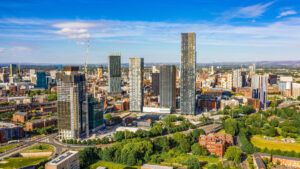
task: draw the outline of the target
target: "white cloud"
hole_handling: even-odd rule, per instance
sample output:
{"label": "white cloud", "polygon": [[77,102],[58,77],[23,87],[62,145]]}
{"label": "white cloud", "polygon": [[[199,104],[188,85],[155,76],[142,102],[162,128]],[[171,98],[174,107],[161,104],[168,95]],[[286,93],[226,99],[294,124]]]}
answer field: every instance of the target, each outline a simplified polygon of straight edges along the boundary
{"label": "white cloud", "polygon": [[257,4],[250,6],[239,8],[238,10],[232,11],[228,11],[224,13],[224,17],[227,18],[256,18],[262,16],[262,14],[266,12],[268,7],[274,3],[273,1],[265,4]]}
{"label": "white cloud", "polygon": [[282,12],[276,17],[279,18],[284,17],[289,15],[293,15],[297,14],[297,12],[293,10],[290,10]]}
{"label": "white cloud", "polygon": [[0,48],[0,53],[4,52],[5,49],[4,48]]}
{"label": "white cloud", "polygon": [[30,52],[33,50],[31,48],[23,46],[16,46],[9,48],[10,51],[15,52]]}

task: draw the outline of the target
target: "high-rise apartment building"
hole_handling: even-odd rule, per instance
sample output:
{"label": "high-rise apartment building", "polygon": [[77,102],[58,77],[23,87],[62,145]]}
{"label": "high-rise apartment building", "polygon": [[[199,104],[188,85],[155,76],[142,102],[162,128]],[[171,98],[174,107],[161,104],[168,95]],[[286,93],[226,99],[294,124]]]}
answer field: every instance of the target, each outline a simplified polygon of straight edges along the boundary
{"label": "high-rise apartment building", "polygon": [[81,134],[85,133],[87,120],[86,121],[88,115],[83,113],[83,103],[86,99],[85,90],[85,75],[78,72],[79,68],[78,66],[65,66],[63,71],[56,74],[57,80],[57,92],[58,96],[57,101],[58,123],[59,135],[60,139],[75,139],[80,138]]}
{"label": "high-rise apartment building", "polygon": [[227,74],[226,88],[227,89],[232,90],[232,74],[230,73]]}
{"label": "high-rise apartment building", "polygon": [[235,69],[237,70],[233,70],[233,83],[232,87],[235,88],[241,88],[242,86],[242,77],[241,70],[239,69]]}
{"label": "high-rise apartment building", "polygon": [[253,75],[251,79],[252,97],[252,98],[261,100],[260,101],[260,108],[266,108],[267,96],[268,77],[268,76],[257,75]]}
{"label": "high-rise apartment building", "polygon": [[129,89],[130,107],[130,111],[137,112],[141,112],[143,111],[144,97],[143,76],[144,72],[144,59],[142,58],[130,58],[129,69]]}
{"label": "high-rise apartment building", "polygon": [[158,73],[152,73],[152,86],[153,96],[158,96],[160,93],[160,89],[159,85],[160,81],[160,74]]}
{"label": "high-rise apartment building", "polygon": [[[104,109],[104,103],[105,99],[104,97],[99,99],[95,98],[91,95],[89,95],[88,98],[88,120],[89,132],[94,132],[102,127],[103,127],[104,123],[104,117],[103,119]],[[87,110],[85,106],[86,106],[86,102],[84,102],[83,105],[84,109],[83,107],[84,112]]]}
{"label": "high-rise apartment building", "polygon": [[196,34],[194,33],[182,33],[181,36],[181,60],[180,75],[181,79],[180,92],[180,104],[181,114],[192,115],[196,114],[195,113],[195,96],[196,64]]}
{"label": "high-rise apartment building", "polygon": [[108,58],[108,71],[109,91],[111,93],[116,93],[121,92],[121,57],[119,53],[114,53],[116,54],[111,54]]}
{"label": "high-rise apartment building", "polygon": [[160,95],[160,106],[170,108],[173,112],[176,108],[176,66],[174,65],[161,65],[160,68],[160,77],[161,77],[159,81]]}

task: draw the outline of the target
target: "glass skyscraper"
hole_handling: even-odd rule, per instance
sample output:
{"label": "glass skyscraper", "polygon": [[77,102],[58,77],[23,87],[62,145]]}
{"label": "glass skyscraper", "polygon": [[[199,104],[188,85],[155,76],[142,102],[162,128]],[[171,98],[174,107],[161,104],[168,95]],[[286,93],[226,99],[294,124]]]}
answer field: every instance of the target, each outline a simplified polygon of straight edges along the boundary
{"label": "glass skyscraper", "polygon": [[114,53],[116,54],[111,54],[108,58],[108,67],[109,79],[108,77],[109,83],[109,92],[112,93],[116,93],[121,92],[121,57],[119,53]]}
{"label": "glass skyscraper", "polygon": [[176,108],[176,66],[174,65],[161,65],[160,68],[160,77],[161,77],[159,81],[160,95],[160,107],[165,107],[170,108],[174,113],[174,111]]}

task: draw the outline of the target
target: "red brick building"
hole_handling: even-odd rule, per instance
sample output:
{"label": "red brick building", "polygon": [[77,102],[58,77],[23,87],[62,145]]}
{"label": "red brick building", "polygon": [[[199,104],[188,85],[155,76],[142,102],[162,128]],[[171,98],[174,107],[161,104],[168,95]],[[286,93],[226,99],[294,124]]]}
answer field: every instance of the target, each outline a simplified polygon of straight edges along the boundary
{"label": "red brick building", "polygon": [[248,98],[247,100],[247,104],[248,106],[252,106],[254,108],[252,109],[259,110],[260,108],[260,101],[261,100],[257,99]]}
{"label": "red brick building", "polygon": [[226,148],[229,146],[231,146],[233,143],[233,138],[231,135],[227,134],[216,133],[212,134],[213,133],[206,135],[200,135],[199,142],[199,144],[205,148],[210,154],[214,154],[220,157],[224,156]]}
{"label": "red brick building", "polygon": [[48,117],[50,118],[40,119],[39,119],[27,122],[26,125],[26,131],[32,131],[36,128],[40,128],[47,127],[53,125],[55,125],[56,127],[57,123],[57,117]]}
{"label": "red brick building", "polygon": [[23,123],[27,121],[28,117],[27,113],[25,112],[17,112],[13,114],[12,121],[14,122]]}
{"label": "red brick building", "polygon": [[272,158],[272,163],[276,165],[277,165],[277,160],[280,164],[280,166],[283,166],[293,168],[300,168],[300,158],[289,157],[276,155],[273,155]]}

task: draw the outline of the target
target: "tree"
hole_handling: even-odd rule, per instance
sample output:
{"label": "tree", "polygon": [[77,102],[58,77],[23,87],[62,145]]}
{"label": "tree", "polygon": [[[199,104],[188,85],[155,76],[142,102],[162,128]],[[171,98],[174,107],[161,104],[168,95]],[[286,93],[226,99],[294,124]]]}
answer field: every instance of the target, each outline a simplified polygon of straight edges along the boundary
{"label": "tree", "polygon": [[109,113],[108,113],[104,115],[104,119],[108,121],[110,121],[112,119],[112,115]]}
{"label": "tree", "polygon": [[241,151],[238,147],[234,146],[229,146],[231,147],[228,147],[225,153],[225,156],[224,157],[228,160],[232,161],[237,164],[240,163],[241,157]]}
{"label": "tree", "polygon": [[196,155],[207,155],[207,152],[205,148],[199,145],[201,144],[197,143],[194,143],[191,148],[193,154]]}
{"label": "tree", "polygon": [[300,96],[299,97],[298,95],[297,100],[300,101]]}
{"label": "tree", "polygon": [[79,152],[80,160],[80,168],[86,168],[97,161],[98,159],[99,161],[98,150],[96,147],[88,147],[86,148],[85,148]]}
{"label": "tree", "polygon": [[160,138],[155,138],[153,142],[154,150],[157,151],[162,151],[166,152],[169,151],[170,147],[169,141],[167,137],[158,137]]}
{"label": "tree", "polygon": [[200,169],[201,167],[199,160],[195,157],[189,157],[186,163],[188,165],[188,169]]}
{"label": "tree", "polygon": [[200,135],[205,135],[206,134],[204,130],[202,129],[196,129],[192,131],[191,134],[193,138],[193,139],[196,143],[199,139]]}
{"label": "tree", "polygon": [[237,121],[234,119],[226,119],[225,122],[224,126],[225,128],[225,132],[234,136],[235,135],[238,133],[238,128]]}

